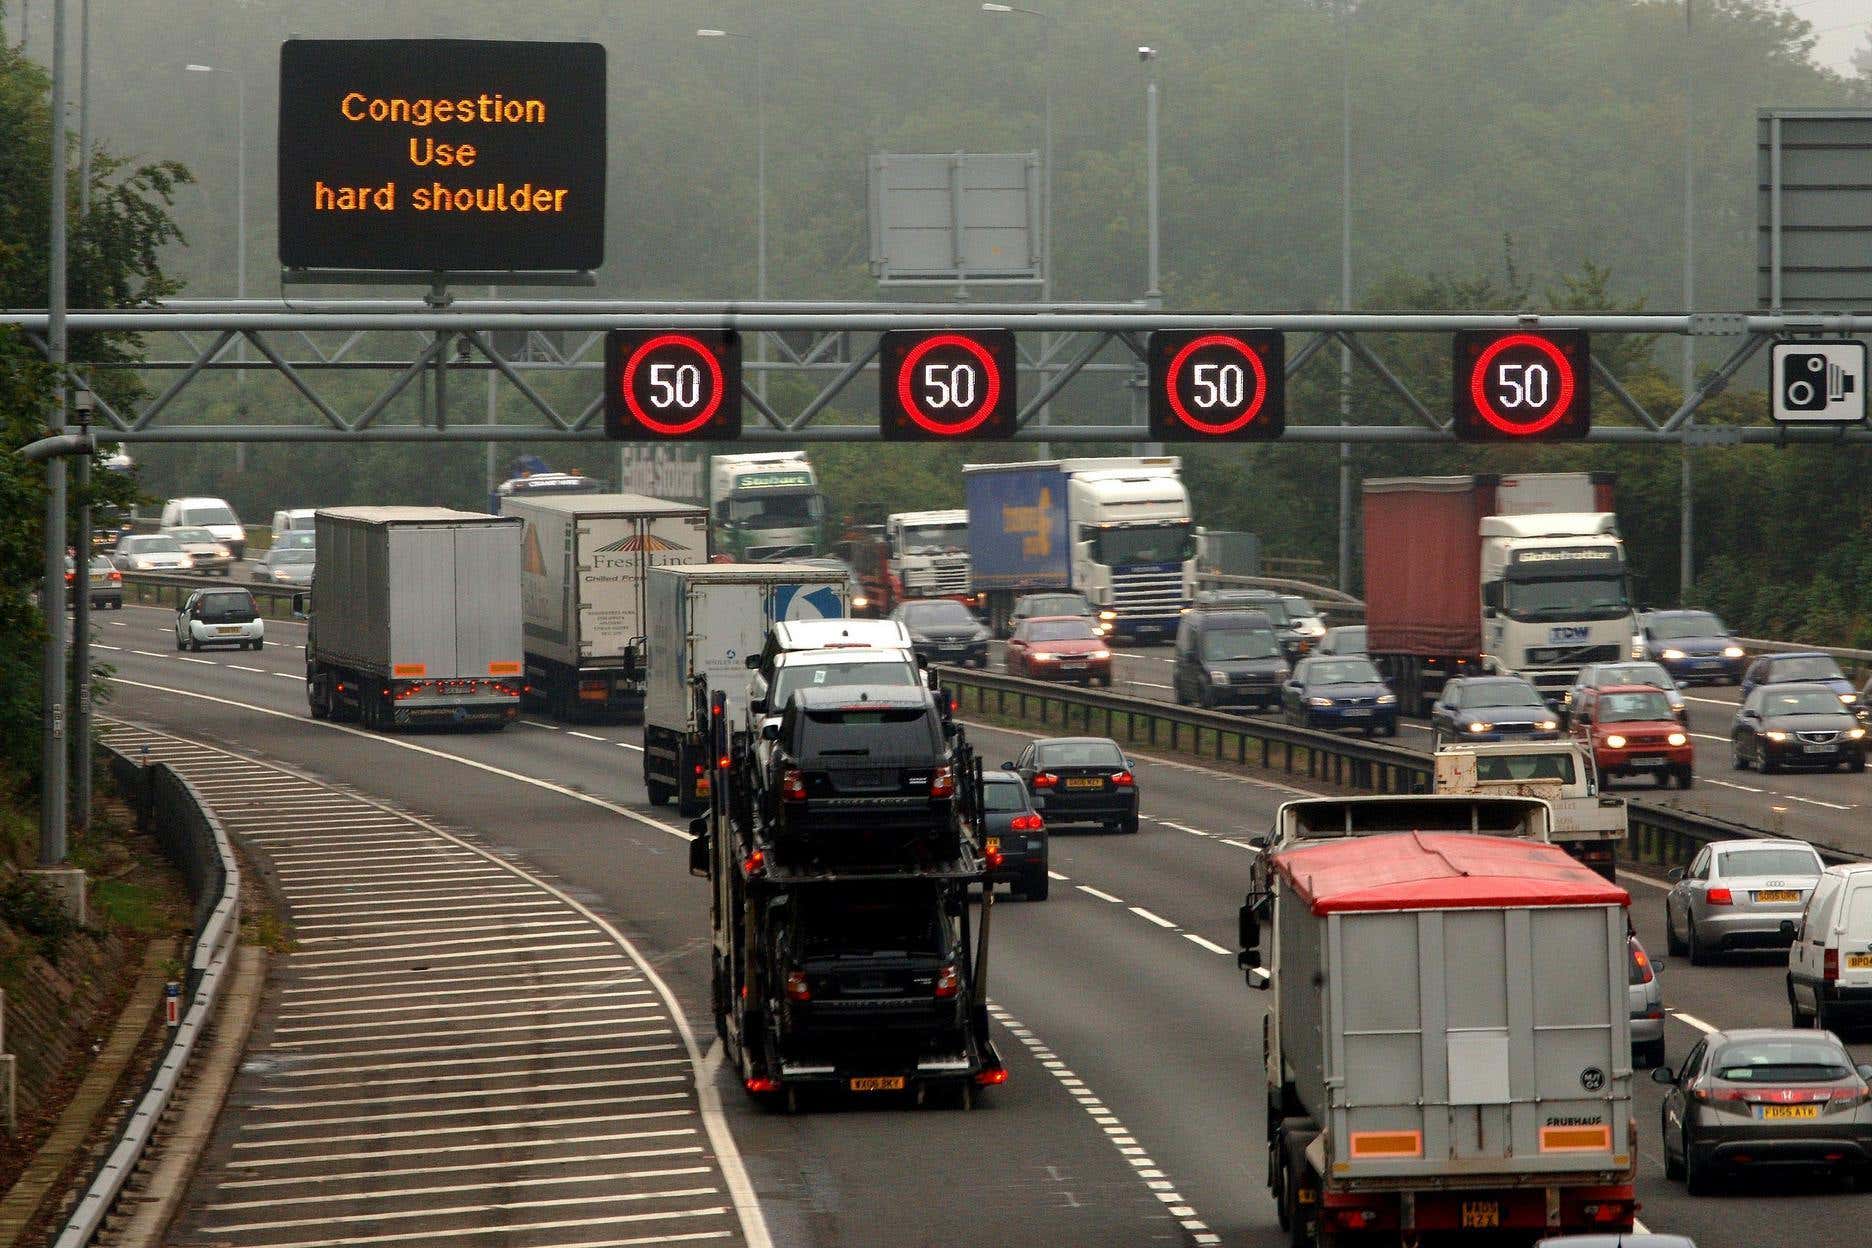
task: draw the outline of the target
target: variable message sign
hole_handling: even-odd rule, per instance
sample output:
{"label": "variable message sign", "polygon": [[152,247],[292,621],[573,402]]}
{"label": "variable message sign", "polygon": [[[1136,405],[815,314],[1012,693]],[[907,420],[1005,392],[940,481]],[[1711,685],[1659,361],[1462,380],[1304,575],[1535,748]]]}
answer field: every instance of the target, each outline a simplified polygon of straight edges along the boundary
{"label": "variable message sign", "polygon": [[1162,441],[1235,441],[1279,439],[1284,430],[1284,337],[1276,331],[1154,331],[1148,353],[1150,438]]}
{"label": "variable message sign", "polygon": [[883,438],[895,440],[1002,440],[1013,436],[1017,416],[1014,336],[1009,330],[976,330],[972,331],[886,331],[880,350],[880,427]]}
{"label": "variable message sign", "polygon": [[1547,441],[1584,439],[1590,431],[1590,356],[1587,335],[1581,331],[1458,331],[1454,339],[1452,411],[1454,435],[1461,441]]}
{"label": "variable message sign", "polygon": [[605,427],[609,438],[642,441],[717,441],[738,439],[742,431],[741,388],[742,373],[739,334],[731,330],[614,330],[607,333]]}

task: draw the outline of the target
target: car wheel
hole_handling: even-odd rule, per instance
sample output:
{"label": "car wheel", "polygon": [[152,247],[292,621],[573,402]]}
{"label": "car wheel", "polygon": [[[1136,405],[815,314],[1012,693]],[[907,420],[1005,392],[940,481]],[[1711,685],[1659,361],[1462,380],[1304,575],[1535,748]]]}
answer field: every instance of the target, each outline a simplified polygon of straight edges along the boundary
{"label": "car wheel", "polygon": [[186,647],[182,636],[178,633],[175,637],[175,648],[177,652],[183,651]]}
{"label": "car wheel", "polygon": [[1044,865],[1037,867],[1028,869],[1024,874],[1019,890],[1024,900],[1030,902],[1047,901],[1050,888],[1050,878]]}
{"label": "car wheel", "polygon": [[1820,1031],[1834,1031],[1836,1027],[1836,1021],[1827,1007],[1827,1002],[1819,995],[1819,991],[1816,987],[1816,997],[1814,1010],[1811,1016],[1813,1029]]}
{"label": "car wheel", "polygon": [[202,641],[191,636],[189,640],[188,647],[192,652],[199,653],[202,649]]}
{"label": "car wheel", "polygon": [[1687,952],[1687,947],[1682,939],[1678,936],[1675,924],[1668,903],[1665,908],[1665,928],[1667,952],[1673,956],[1684,956]]}
{"label": "car wheel", "polygon": [[1666,1057],[1666,1040],[1661,1039],[1634,1046],[1635,1064],[1643,1068],[1649,1069],[1664,1066]]}
{"label": "car wheel", "polygon": [[1760,772],[1765,775],[1774,774],[1780,770],[1780,763],[1773,758],[1765,743],[1757,743],[1756,761]]}
{"label": "car wheel", "polygon": [[1748,759],[1743,752],[1739,742],[1732,742],[1733,768],[1738,771],[1745,771],[1749,769],[1750,764]]}
{"label": "car wheel", "polygon": [[1660,1108],[1662,1148],[1664,1176],[1669,1181],[1681,1181],[1684,1176],[1682,1158],[1673,1156],[1668,1143],[1668,1129],[1662,1124],[1663,1112]]}
{"label": "car wheel", "polygon": [[1847,771],[1855,773],[1863,773],[1866,769],[1866,759],[1865,755],[1861,754],[1850,759],[1847,765]]}
{"label": "car wheel", "polygon": [[1692,964],[1698,966],[1708,965],[1711,953],[1702,945],[1698,935],[1698,931],[1693,914],[1686,917],[1687,933],[1686,938],[1687,954]]}
{"label": "car wheel", "polygon": [[1694,774],[1691,766],[1685,765],[1676,772],[1676,778],[1679,789],[1690,790],[1694,784]]}
{"label": "car wheel", "polygon": [[1656,787],[1661,788],[1669,787],[1672,777],[1672,773],[1667,769],[1659,769],[1654,776],[1654,783]]}
{"label": "car wheel", "polygon": [[1683,1135],[1683,1170],[1686,1193],[1692,1196],[1703,1196],[1711,1193],[1713,1176],[1709,1172],[1710,1168],[1706,1165],[1698,1163],[1692,1150],[1687,1126]]}
{"label": "car wheel", "polygon": [[1788,1000],[1790,1019],[1790,1027],[1797,1030],[1807,1030],[1811,1025],[1807,1017],[1803,1012],[1794,996],[1791,981],[1788,985]]}
{"label": "car wheel", "polygon": [[1134,812],[1124,818],[1119,827],[1119,831],[1128,835],[1135,835],[1139,832],[1140,822],[1138,814]]}

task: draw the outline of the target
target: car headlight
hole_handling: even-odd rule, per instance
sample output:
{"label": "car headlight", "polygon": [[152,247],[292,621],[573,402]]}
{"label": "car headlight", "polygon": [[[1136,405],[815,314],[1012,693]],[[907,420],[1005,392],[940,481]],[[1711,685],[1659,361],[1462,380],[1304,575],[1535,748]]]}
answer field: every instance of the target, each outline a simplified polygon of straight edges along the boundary
{"label": "car headlight", "polygon": [[1226,671],[1220,670],[1211,670],[1209,674],[1213,684],[1222,685],[1228,684],[1229,680],[1229,675]]}
{"label": "car headlight", "polygon": [[1788,732],[1780,730],[1769,730],[1763,734],[1767,739],[1773,742],[1784,742],[1788,740],[1790,735]]}
{"label": "car headlight", "polygon": [[1111,610],[1101,610],[1098,614],[1098,618],[1103,621],[1114,621],[1117,617],[1116,612]]}
{"label": "car headlight", "polygon": [[1397,702],[1396,695],[1391,693],[1383,693],[1378,696],[1376,700],[1379,705],[1391,705]]}
{"label": "car headlight", "polygon": [[1624,736],[1616,734],[1611,734],[1606,737],[1604,742],[1607,747],[1613,749],[1623,749],[1628,742]]}
{"label": "car headlight", "polygon": [[1090,653],[1090,657],[1095,660],[1110,659],[1110,650],[1101,648]]}
{"label": "car headlight", "polygon": [[868,599],[862,595],[854,596],[851,600],[851,605],[853,608],[862,609],[868,606]]}
{"label": "car headlight", "polygon": [[1308,698],[1308,705],[1315,707],[1330,708],[1336,704],[1331,697],[1323,697],[1317,696]]}
{"label": "car headlight", "polygon": [[1846,734],[1847,738],[1853,740],[1858,740],[1866,737],[1866,729],[1862,727],[1855,727],[1848,730]]}
{"label": "car headlight", "polygon": [[1660,657],[1666,660],[1681,660],[1685,658],[1684,652],[1679,649],[1673,648],[1667,648],[1662,652]]}
{"label": "car headlight", "polygon": [[1734,645],[1729,645],[1724,648],[1722,653],[1725,658],[1737,659],[1744,657],[1745,652],[1742,647]]}
{"label": "car headlight", "polygon": [[1553,731],[1557,730],[1558,725],[1556,720],[1550,719],[1539,721],[1535,725],[1536,731]]}
{"label": "car headlight", "polygon": [[1471,721],[1463,726],[1463,731],[1471,733],[1485,733],[1493,730],[1493,723],[1484,721]]}
{"label": "car headlight", "polygon": [[1854,693],[1844,693],[1839,695],[1841,702],[1849,705],[1857,702],[1857,695]]}
{"label": "car headlight", "polygon": [[1672,732],[1667,738],[1668,744],[1674,747],[1681,747],[1688,744],[1688,738],[1686,734],[1679,732]]}
{"label": "car headlight", "polygon": [[1052,662],[1057,661],[1057,656],[1052,654],[1035,652],[1031,656],[1035,661],[1042,662]]}

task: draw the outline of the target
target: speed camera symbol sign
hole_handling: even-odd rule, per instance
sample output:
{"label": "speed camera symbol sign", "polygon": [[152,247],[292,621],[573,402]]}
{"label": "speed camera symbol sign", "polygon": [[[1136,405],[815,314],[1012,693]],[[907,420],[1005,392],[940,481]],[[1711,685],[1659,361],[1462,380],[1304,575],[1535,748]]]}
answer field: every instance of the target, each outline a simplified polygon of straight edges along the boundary
{"label": "speed camera symbol sign", "polygon": [[1779,424],[1836,424],[1861,423],[1867,418],[1867,344],[1855,340],[1775,342],[1771,355],[1772,418]]}

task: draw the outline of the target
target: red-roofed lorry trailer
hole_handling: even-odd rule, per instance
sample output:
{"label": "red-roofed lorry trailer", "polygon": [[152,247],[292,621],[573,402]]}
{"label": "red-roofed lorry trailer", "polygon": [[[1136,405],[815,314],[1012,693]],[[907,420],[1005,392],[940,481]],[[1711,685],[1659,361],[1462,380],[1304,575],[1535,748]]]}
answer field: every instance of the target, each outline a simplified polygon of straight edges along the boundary
{"label": "red-roofed lorry trailer", "polygon": [[1317,841],[1272,851],[1269,880],[1241,909],[1242,962],[1251,986],[1271,992],[1264,1038],[1269,1183],[1282,1221],[1298,1243],[1410,1243],[1427,1234],[1445,1242],[1522,1240],[1633,1225],[1635,1149],[1626,976],[1627,893],[1550,844],[1470,833],[1401,832]]}
{"label": "red-roofed lorry trailer", "polygon": [[1364,577],[1368,650],[1408,713],[1426,713],[1449,676],[1495,667],[1522,673],[1552,698],[1569,686],[1583,663],[1623,659],[1634,631],[1624,553],[1614,513],[1614,479],[1608,472],[1367,479],[1363,489]]}
{"label": "red-roofed lorry trailer", "polygon": [[646,583],[650,567],[707,563],[710,554],[708,512],[701,506],[632,494],[511,495],[500,499],[500,512],[524,522],[519,587],[523,622],[527,703],[561,720],[620,718],[641,713],[645,696],[646,640],[652,621],[646,610]]}

